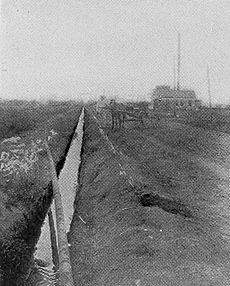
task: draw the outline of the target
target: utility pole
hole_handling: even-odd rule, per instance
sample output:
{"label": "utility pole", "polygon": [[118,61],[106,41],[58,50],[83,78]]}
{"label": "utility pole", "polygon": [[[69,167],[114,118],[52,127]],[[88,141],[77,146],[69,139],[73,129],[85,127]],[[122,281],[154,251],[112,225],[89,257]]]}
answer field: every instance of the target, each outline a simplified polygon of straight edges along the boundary
{"label": "utility pole", "polygon": [[178,31],[178,56],[177,71],[177,90],[180,90],[180,77],[181,61],[181,42],[180,44],[181,40],[180,34]]}
{"label": "utility pole", "polygon": [[211,95],[210,80],[210,76],[209,67],[207,64],[207,77],[208,93],[209,101],[210,117],[210,121],[212,121],[212,100]]}
{"label": "utility pole", "polygon": [[175,91],[176,87],[176,64],[175,55],[173,58],[173,88]]}

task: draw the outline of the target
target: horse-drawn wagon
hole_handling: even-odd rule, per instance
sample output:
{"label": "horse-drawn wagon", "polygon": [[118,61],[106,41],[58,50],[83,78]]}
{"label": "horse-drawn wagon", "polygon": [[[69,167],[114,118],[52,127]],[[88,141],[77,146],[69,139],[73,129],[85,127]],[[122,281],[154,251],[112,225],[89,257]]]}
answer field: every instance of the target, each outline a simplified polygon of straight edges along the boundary
{"label": "horse-drawn wagon", "polygon": [[126,121],[136,121],[142,123],[140,124],[144,124],[144,118],[147,117],[148,119],[148,104],[144,102],[136,102],[138,103],[127,104],[125,107]]}
{"label": "horse-drawn wagon", "polygon": [[118,103],[114,101],[116,100],[112,100],[109,105],[107,105],[102,109],[109,111],[109,112],[111,116],[111,128],[114,129],[119,129],[123,127],[124,127],[125,122],[135,121],[136,122],[140,122],[143,126],[144,124],[144,118],[148,118],[148,105],[145,103],[129,103],[123,104],[125,103]]}

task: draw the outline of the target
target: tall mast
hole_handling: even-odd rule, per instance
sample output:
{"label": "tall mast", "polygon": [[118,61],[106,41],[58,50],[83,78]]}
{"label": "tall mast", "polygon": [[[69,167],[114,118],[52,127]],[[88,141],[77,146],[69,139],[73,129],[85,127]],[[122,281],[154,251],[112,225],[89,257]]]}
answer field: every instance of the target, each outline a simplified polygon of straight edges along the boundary
{"label": "tall mast", "polygon": [[180,40],[181,40],[180,38],[180,34],[178,31],[178,56],[177,71],[177,90],[180,90],[180,76],[181,60],[181,50],[180,43],[181,45]]}
{"label": "tall mast", "polygon": [[211,96],[210,81],[210,76],[209,67],[207,64],[207,80],[208,90],[209,104],[209,108],[212,108],[212,101]]}
{"label": "tall mast", "polygon": [[173,88],[175,91],[176,87],[176,66],[175,55],[173,58]]}

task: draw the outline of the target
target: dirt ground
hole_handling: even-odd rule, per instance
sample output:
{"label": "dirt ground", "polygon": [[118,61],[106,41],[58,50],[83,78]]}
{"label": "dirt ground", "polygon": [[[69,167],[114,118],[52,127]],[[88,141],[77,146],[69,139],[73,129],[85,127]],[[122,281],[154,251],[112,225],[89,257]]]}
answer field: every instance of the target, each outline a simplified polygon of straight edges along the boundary
{"label": "dirt ground", "polygon": [[98,121],[102,128],[101,132],[92,114],[86,113],[85,128],[78,192],[75,203],[75,212],[69,236],[71,256],[75,281],[76,285],[120,285],[129,286],[176,285],[186,286],[197,285],[229,285],[230,281],[229,196],[229,181],[228,172],[230,165],[229,147],[230,137],[222,133],[213,132],[168,121],[147,123],[144,128],[136,123],[128,123],[123,130],[111,131],[108,123]]}

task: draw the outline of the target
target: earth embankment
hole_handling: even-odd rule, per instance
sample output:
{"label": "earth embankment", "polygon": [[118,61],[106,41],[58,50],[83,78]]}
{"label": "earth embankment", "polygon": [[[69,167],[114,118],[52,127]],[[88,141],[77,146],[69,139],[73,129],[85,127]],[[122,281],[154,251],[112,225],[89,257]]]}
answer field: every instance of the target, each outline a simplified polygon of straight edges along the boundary
{"label": "earth embankment", "polygon": [[[3,168],[1,174],[1,213],[0,220],[1,224],[0,233],[0,265],[2,272],[1,285],[23,285],[24,281],[28,274],[33,263],[33,256],[36,244],[39,238],[41,232],[41,228],[48,210],[52,201],[53,194],[49,168],[49,161],[43,143],[44,139],[48,141],[53,156],[58,176],[62,168],[76,128],[82,107],[79,105],[75,105],[65,114],[60,114],[54,117],[44,124],[36,129],[20,135],[18,144],[2,144],[1,148],[2,154],[6,154]],[[23,146],[23,148],[19,150],[19,146]]]}
{"label": "earth embankment", "polygon": [[[182,145],[176,151],[174,146],[170,146],[166,143],[175,141],[177,137],[172,138],[173,131],[170,126],[168,132],[165,126],[156,126],[150,129],[146,128],[140,128],[131,124],[126,126],[124,130],[113,132],[105,125],[100,131],[92,113],[86,112],[78,191],[75,202],[75,212],[69,235],[70,249],[74,278],[76,285],[125,285],[150,285],[187,285],[227,285],[230,277],[229,268],[229,252],[225,243],[211,224],[204,220],[204,214],[200,210],[204,208],[196,202],[195,195],[202,181],[203,185],[199,192],[205,193],[210,186],[208,183],[213,172],[197,163],[198,171],[205,176],[205,180],[200,179],[199,174],[195,173],[195,167],[191,162],[195,157],[191,157],[191,161],[181,153]],[[185,163],[194,168],[189,171],[185,168]],[[189,200],[189,189],[193,199]],[[188,171],[187,176],[181,170]],[[183,152],[187,151],[183,144]],[[181,177],[181,184],[177,179]],[[192,143],[196,144],[195,137]],[[187,146],[191,145],[188,139]],[[188,175],[192,175],[187,181]],[[184,137],[187,133],[183,131]]]}

